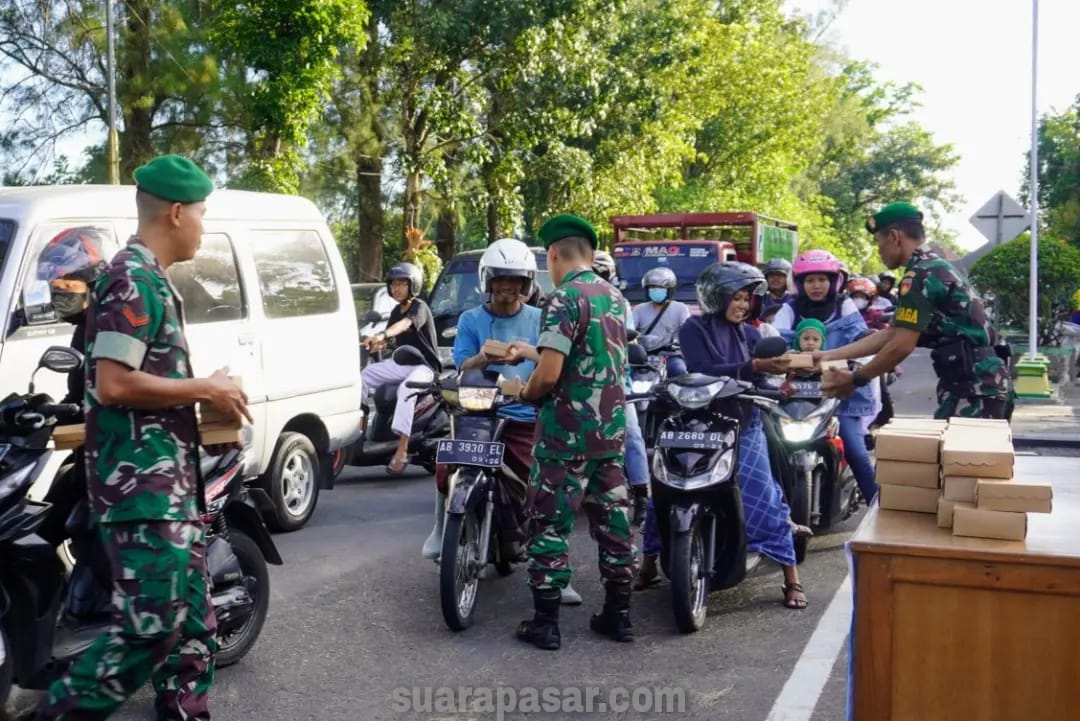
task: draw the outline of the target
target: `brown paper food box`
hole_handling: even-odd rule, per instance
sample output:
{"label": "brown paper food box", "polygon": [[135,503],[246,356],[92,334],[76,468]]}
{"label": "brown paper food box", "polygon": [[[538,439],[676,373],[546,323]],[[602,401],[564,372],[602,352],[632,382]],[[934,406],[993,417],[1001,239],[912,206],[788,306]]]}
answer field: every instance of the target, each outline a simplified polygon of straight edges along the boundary
{"label": "brown paper food box", "polygon": [[85,443],[85,424],[70,424],[54,427],[52,437],[56,450],[70,450],[79,447]]}
{"label": "brown paper food box", "polygon": [[510,344],[508,343],[488,339],[484,344],[481,350],[486,354],[493,357],[502,358],[506,356],[509,352]]}
{"label": "brown paper food box", "polygon": [[943,480],[943,497],[949,500],[973,504],[976,504],[976,484],[981,480],[990,483],[1008,483],[1009,479],[980,479],[976,477],[956,476],[946,476]]}
{"label": "brown paper food box", "polygon": [[905,429],[891,429],[887,426],[878,431],[875,441],[875,455],[878,460],[892,460],[934,464],[938,464],[941,441],[939,433],[932,431],[925,432],[917,430]]}
{"label": "brown paper food box", "polygon": [[944,476],[963,476],[990,479],[1012,479],[1015,456],[1012,444],[1002,432],[973,432],[967,429],[957,432],[955,429],[945,434],[942,442],[941,459]]}
{"label": "brown paper food box", "polygon": [[823,373],[830,370],[849,371],[848,361],[838,360],[832,361],[822,361],[818,364]]}
{"label": "brown paper food box", "polygon": [[503,379],[500,385],[500,391],[503,395],[510,396],[518,396],[524,385],[520,379],[516,378],[511,379]]}
{"label": "brown paper food box", "polygon": [[200,440],[201,444],[206,445],[231,444],[243,442],[243,431],[242,427],[234,428],[227,426],[215,424],[200,424],[199,428]]}
{"label": "brown paper food box", "polygon": [[943,497],[938,500],[937,522],[938,528],[944,528],[951,529],[953,525],[954,513],[955,508],[959,507],[968,508],[975,508],[976,506],[972,503],[948,500]]}
{"label": "brown paper food box", "polygon": [[1004,433],[1009,436],[1010,442],[1012,437],[1009,422],[1003,419],[990,419],[957,417],[949,419],[949,428],[961,430],[966,429],[970,429],[980,432],[987,431]]}
{"label": "brown paper food box", "polygon": [[882,509],[890,510],[909,511],[936,514],[938,509],[938,499],[941,493],[937,488],[932,489],[907,486],[886,485],[882,483],[879,487],[879,502]]}
{"label": "brown paper food box", "polygon": [[890,460],[878,460],[876,467],[876,479],[879,484],[900,485],[927,488],[938,488],[940,484],[939,474],[940,470],[938,463],[924,463]]}
{"label": "brown paper food box", "polygon": [[948,426],[948,421],[943,419],[937,419],[926,417],[903,417],[892,419],[884,428],[914,428],[926,430],[935,430],[940,432],[944,432]]}
{"label": "brown paper food box", "polygon": [[[218,410],[209,402],[198,402],[198,416],[201,424],[227,427],[231,429],[237,429],[242,427],[242,421],[236,421],[228,417]],[[241,377],[237,376],[228,376],[239,388],[243,389],[243,381]]]}
{"label": "brown paper food box", "polygon": [[797,353],[789,353],[786,357],[790,360],[789,369],[809,369],[814,367],[813,358],[809,353]]}
{"label": "brown paper food box", "polygon": [[1050,513],[1052,509],[1052,487],[1048,484],[1022,481],[1004,482],[994,482],[983,479],[978,481],[975,490],[978,508],[988,510],[1018,512]]}
{"label": "brown paper food box", "polygon": [[1026,538],[1027,526],[1027,513],[1007,512],[958,506],[954,507],[953,526],[953,535],[971,537],[1021,541]]}

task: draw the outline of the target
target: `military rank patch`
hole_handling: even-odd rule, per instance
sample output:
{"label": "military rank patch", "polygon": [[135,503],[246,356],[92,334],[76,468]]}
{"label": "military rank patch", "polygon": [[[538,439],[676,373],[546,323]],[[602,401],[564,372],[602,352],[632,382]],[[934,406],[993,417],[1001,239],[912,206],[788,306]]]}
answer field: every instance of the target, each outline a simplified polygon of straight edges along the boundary
{"label": "military rank patch", "polygon": [[913,282],[913,278],[907,275],[905,275],[900,284],[898,293],[902,296],[906,294],[910,289]]}
{"label": "military rank patch", "polygon": [[914,308],[901,308],[896,311],[895,317],[897,321],[913,324],[918,324],[919,315],[918,310]]}

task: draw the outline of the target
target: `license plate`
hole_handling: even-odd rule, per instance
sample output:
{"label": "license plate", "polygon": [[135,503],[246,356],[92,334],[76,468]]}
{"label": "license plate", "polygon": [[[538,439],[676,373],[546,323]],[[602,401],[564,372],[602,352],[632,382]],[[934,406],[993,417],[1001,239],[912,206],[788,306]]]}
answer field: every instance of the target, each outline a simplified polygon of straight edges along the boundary
{"label": "license plate", "polygon": [[701,432],[678,430],[661,431],[658,441],[659,447],[698,449],[724,449],[724,438],[727,432]]}
{"label": "license plate", "polygon": [[484,467],[498,467],[502,464],[505,446],[502,442],[486,442],[455,440],[444,440],[439,442],[436,455],[436,462],[441,464],[479,466]]}
{"label": "license plate", "polygon": [[821,383],[813,381],[795,381],[791,383],[795,389],[795,395],[805,397],[821,397]]}

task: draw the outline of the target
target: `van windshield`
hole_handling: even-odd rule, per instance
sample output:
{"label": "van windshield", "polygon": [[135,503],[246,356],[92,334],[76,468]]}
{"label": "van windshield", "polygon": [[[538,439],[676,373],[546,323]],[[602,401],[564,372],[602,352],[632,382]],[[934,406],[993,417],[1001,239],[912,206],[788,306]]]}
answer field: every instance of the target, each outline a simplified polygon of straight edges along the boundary
{"label": "van windshield", "polygon": [[617,276],[626,284],[622,294],[634,304],[646,301],[647,294],[641,283],[645,273],[657,267],[668,267],[674,272],[678,280],[675,295],[676,301],[697,303],[695,283],[702,270],[712,264],[720,261],[718,244],[712,243],[685,243],[673,244],[660,242],[655,243],[638,243],[614,246],[613,253],[617,266]]}
{"label": "van windshield", "polygon": [[3,268],[14,236],[16,225],[13,220],[5,219],[0,219],[0,269]]}

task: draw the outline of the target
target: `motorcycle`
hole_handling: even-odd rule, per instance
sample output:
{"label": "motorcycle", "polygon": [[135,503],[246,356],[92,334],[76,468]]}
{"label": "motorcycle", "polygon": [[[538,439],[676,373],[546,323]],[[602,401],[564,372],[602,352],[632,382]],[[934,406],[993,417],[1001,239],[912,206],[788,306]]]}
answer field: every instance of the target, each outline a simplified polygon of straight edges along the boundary
{"label": "motorcycle", "polygon": [[440,559],[439,585],[442,614],[448,627],[455,631],[464,630],[473,624],[480,579],[491,564],[500,576],[509,575],[521,556],[520,538],[507,537],[505,529],[510,524],[499,521],[513,516],[516,527],[523,522],[524,493],[527,479],[518,478],[504,462],[505,445],[500,439],[508,421],[496,415],[499,408],[519,400],[501,393],[499,376],[491,371],[466,370],[459,376],[449,375],[430,383],[405,383],[421,395],[437,395],[453,415],[450,437],[438,442],[435,461],[448,467],[449,481],[447,508]]}
{"label": "motorcycle", "polygon": [[[759,389],[760,394],[780,401],[762,413],[773,473],[782,486],[795,523],[816,530],[825,529],[850,517],[858,507],[859,497],[854,476],[845,460],[843,443],[839,436],[839,399],[822,397],[820,380],[794,380],[795,394],[788,397],[779,396],[776,391]],[[795,536],[796,561],[801,564],[805,558],[809,539],[804,536]]]}
{"label": "motorcycle", "polygon": [[[377,388],[371,397],[370,404],[363,407],[363,436],[348,449],[345,462],[358,466],[383,466],[389,464],[397,449],[398,435],[390,428],[399,392],[407,392],[399,385],[387,384]],[[408,452],[415,457],[415,462],[430,473],[435,473],[436,451],[440,440],[444,439],[450,431],[450,416],[446,409],[433,394],[421,394],[415,406],[411,436],[409,441]],[[423,356],[414,348],[403,346],[393,351],[392,360],[403,365],[420,365],[424,363]]]}
{"label": "motorcycle", "polygon": [[[729,378],[690,373],[665,380],[648,396],[661,419],[658,425],[652,466],[651,489],[662,546],[661,568],[671,582],[673,610],[677,627],[683,634],[701,630],[707,614],[707,597],[711,590],[730,588],[740,583],[757,560],[748,556],[741,492],[737,479],[739,441],[745,404],[769,408],[777,402],[756,393],[753,384]],[[756,357],[775,357],[787,350],[783,339],[763,339],[755,350]],[[628,399],[639,400],[634,393]]]}
{"label": "motorcycle", "polygon": [[[6,700],[13,682],[26,689],[43,690],[111,624],[108,565],[85,497],[80,499],[66,520],[67,545],[74,564],[69,574],[56,548],[34,533],[56,507],[28,499],[27,494],[53,452],[48,447],[55,424],[80,414],[77,404],[53,404],[46,394],[13,395],[0,404],[0,708]],[[262,492],[243,485],[244,452],[232,449],[221,456],[204,458],[202,468],[206,484],[207,563],[211,582],[212,603],[218,622],[219,652],[215,657],[218,667],[235,663],[249,651],[263,629],[269,602],[269,574],[265,563],[283,563],[251,496]],[[82,368],[82,355],[70,348],[48,348],[38,367],[65,374]]]}
{"label": "motorcycle", "polygon": [[[649,356],[644,346],[632,342],[628,347],[628,356],[630,363],[630,389],[632,394],[640,396],[648,396],[658,384],[662,383],[666,377],[663,361],[657,356]],[[642,433],[646,443],[647,452],[651,454],[653,450],[651,441],[655,438],[657,425],[660,419],[652,410],[652,404],[647,400],[641,400],[634,403]]]}

